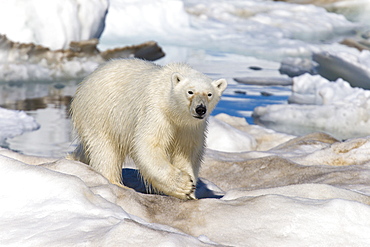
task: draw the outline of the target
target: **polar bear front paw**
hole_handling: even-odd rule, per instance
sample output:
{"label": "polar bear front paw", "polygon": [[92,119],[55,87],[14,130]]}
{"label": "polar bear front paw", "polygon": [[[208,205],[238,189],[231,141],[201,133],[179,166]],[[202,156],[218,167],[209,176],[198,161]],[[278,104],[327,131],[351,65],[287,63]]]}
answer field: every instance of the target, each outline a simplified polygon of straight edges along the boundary
{"label": "polar bear front paw", "polygon": [[170,196],[185,200],[196,199],[195,195],[195,191],[196,187],[190,175],[187,173],[178,169],[176,169],[174,176],[170,176],[169,181],[170,179],[169,183],[166,183],[166,187],[163,190],[164,193]]}

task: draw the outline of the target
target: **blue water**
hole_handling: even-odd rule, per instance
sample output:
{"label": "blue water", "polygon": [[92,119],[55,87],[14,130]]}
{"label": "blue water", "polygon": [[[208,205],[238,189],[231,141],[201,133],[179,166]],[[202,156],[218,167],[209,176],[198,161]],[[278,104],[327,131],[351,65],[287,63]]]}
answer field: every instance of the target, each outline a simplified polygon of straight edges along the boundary
{"label": "blue water", "polygon": [[225,113],[232,116],[240,117],[244,117],[249,124],[255,124],[251,115],[255,107],[268,105],[275,104],[286,104],[291,91],[291,86],[258,86],[238,84],[232,84],[228,86],[228,87],[221,100],[211,115],[216,115],[220,113]]}

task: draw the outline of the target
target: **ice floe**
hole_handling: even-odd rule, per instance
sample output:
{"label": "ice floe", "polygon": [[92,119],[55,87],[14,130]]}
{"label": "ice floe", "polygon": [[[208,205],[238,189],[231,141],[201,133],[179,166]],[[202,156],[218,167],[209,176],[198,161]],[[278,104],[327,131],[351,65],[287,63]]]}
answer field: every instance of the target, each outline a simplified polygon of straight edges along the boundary
{"label": "ice floe", "polygon": [[[243,246],[297,246],[331,245],[366,246],[369,242],[370,218],[370,169],[369,138],[362,138],[341,142],[325,134],[320,133],[282,141],[286,137],[271,135],[282,144],[268,150],[248,152],[222,152],[211,149],[207,150],[200,176],[198,200],[182,201],[171,197],[142,193],[112,185],[102,176],[84,164],[63,159],[55,160],[19,154],[5,149],[0,150],[1,203],[0,226],[5,230],[0,233],[1,243],[10,246],[48,246],[52,245],[75,246],[117,245],[154,246],[216,246],[220,245]],[[223,115],[217,120],[242,129],[251,128],[242,121]],[[139,180],[137,173],[124,179]]]}

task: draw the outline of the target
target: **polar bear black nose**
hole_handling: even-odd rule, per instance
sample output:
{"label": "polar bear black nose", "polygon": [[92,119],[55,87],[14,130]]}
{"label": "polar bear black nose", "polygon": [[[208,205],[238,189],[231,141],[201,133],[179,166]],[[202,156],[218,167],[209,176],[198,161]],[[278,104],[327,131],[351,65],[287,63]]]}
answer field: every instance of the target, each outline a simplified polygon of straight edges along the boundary
{"label": "polar bear black nose", "polygon": [[197,106],[195,110],[198,115],[200,116],[204,115],[207,111],[206,107],[202,104],[198,106]]}

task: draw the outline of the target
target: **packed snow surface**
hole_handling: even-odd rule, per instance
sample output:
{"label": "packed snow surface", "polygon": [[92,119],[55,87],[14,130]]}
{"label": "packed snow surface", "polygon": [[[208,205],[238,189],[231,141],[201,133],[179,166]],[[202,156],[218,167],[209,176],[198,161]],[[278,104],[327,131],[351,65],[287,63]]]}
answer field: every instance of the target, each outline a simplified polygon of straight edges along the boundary
{"label": "packed snow surface", "polygon": [[[228,139],[221,148],[229,149],[227,153],[208,149],[204,161],[197,190],[199,200],[183,201],[168,196],[143,194],[130,189],[117,187],[86,165],[74,161],[26,156],[4,149],[0,149],[0,196],[2,200],[0,207],[0,227],[5,230],[0,232],[0,240],[3,245],[14,246],[144,246],[298,246],[367,246],[370,241],[370,205],[370,138],[359,138],[341,142],[323,133],[318,133],[296,138],[281,135],[250,126],[243,120],[223,114],[216,117],[220,125],[229,124],[225,131],[234,128],[256,138],[259,148],[268,143],[267,149],[241,152]],[[124,168],[124,180],[138,180],[137,172],[127,178]],[[220,135],[220,143],[225,136]]]}

